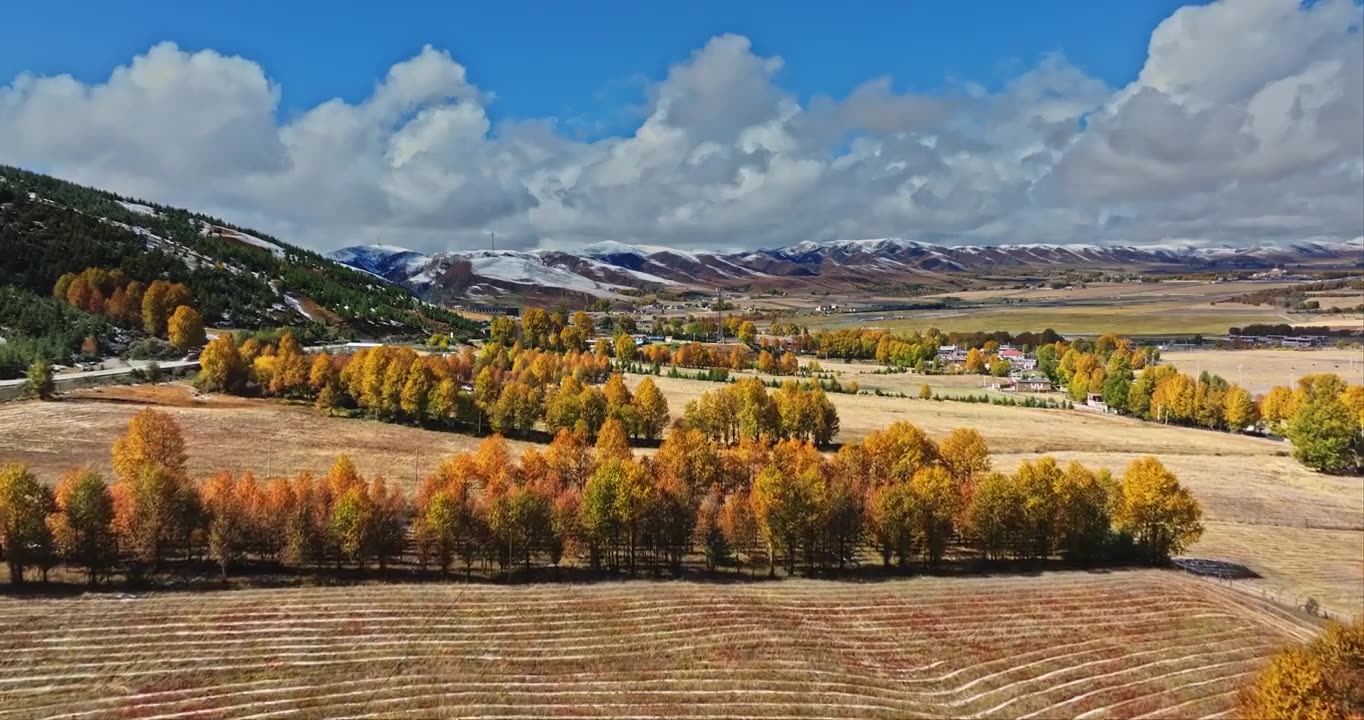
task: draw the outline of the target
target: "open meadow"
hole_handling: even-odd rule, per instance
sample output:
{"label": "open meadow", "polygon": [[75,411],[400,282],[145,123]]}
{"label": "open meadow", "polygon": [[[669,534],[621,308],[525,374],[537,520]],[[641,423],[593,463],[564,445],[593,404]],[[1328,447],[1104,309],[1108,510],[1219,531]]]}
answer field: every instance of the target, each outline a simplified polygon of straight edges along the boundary
{"label": "open meadow", "polygon": [[992,304],[952,309],[896,311],[897,319],[885,312],[836,314],[801,321],[813,328],[871,327],[897,331],[923,331],[932,326],[944,331],[972,332],[979,331],[1035,332],[1048,327],[1064,335],[1095,335],[1113,333],[1129,336],[1154,335],[1226,334],[1229,328],[1261,323],[1318,324],[1310,321],[1310,315],[1288,316],[1270,308],[1228,304],[1210,305],[1207,301],[1163,300],[1156,302],[1132,303],[1112,301],[1037,303],[1014,305]]}
{"label": "open meadow", "polygon": [[0,718],[170,718],[555,717],[590,715],[603,717],[850,718],[946,717],[1215,718],[1232,713],[1235,694],[1278,646],[1311,636],[1315,623],[1256,599],[1176,572],[1147,570],[977,578],[923,578],[867,583],[790,580],[772,583],[631,582],[537,586],[387,585],[128,596],[89,595],[74,599],[0,599],[7,622],[0,631]]}
{"label": "open meadow", "polygon": [[[72,467],[87,466],[111,474],[110,450],[114,438],[126,430],[128,419],[147,406],[170,413],[184,429],[190,473],[201,478],[220,470],[254,473],[263,477],[306,470],[323,474],[339,453],[351,454],[359,471],[367,476],[381,475],[406,484],[430,470],[442,457],[477,446],[479,438],[355,418],[328,417],[307,405],[215,395],[197,395],[188,384],[177,383],[155,386],[112,386],[79,391],[59,403],[0,403],[0,460],[26,463],[47,480]],[[510,441],[514,451],[525,443]]]}
{"label": "open meadow", "polygon": [[[898,331],[926,330],[930,326],[945,331],[994,331],[1025,332],[1051,328],[1064,335],[1096,335],[1110,332],[1125,335],[1222,335],[1230,328],[1256,324],[1324,325],[1344,328],[1359,327],[1364,320],[1358,313],[1324,314],[1286,313],[1283,308],[1227,302],[1231,298],[1247,293],[1287,287],[1293,283],[1254,281],[1217,282],[1169,280],[1157,283],[1095,283],[1073,288],[1002,288],[958,291],[925,296],[929,299],[955,299],[964,305],[942,309],[840,313],[800,318],[812,328],[872,327]],[[1347,308],[1359,304],[1349,297],[1337,299]],[[1333,303],[1323,302],[1324,309]]]}
{"label": "open meadow", "polygon": [[[1283,441],[1151,423],[1081,410],[1054,410],[862,395],[830,394],[842,420],[839,441],[857,440],[896,421],[910,421],[938,439],[959,426],[979,429],[991,448],[997,470],[1010,471],[1020,462],[1046,455],[1120,472],[1135,459],[1152,454],[1161,459],[1202,502],[1207,532],[1187,556],[1241,563],[1262,577],[1238,582],[1245,588],[1297,606],[1312,598],[1331,614],[1351,616],[1364,610],[1364,486],[1359,478],[1317,474],[1295,461]],[[88,465],[110,474],[110,446],[134,413],[151,404],[172,414],[185,430],[191,473],[202,479],[217,471],[291,474],[304,470],[322,475],[339,453],[350,453],[362,475],[382,475],[408,488],[447,454],[474,448],[479,438],[364,420],[324,417],[309,406],[218,396],[196,397],[186,384],[84,390],[58,403],[0,403],[0,458],[28,463],[48,483],[73,466]],[[872,375],[873,365],[826,363],[844,382],[885,383],[885,389],[915,395],[922,378],[911,374]],[[667,398],[674,418],[681,417],[687,402],[722,385],[701,381],[659,377],[654,379]],[[966,383],[961,392],[976,392],[973,379],[934,376],[933,383]],[[511,442],[514,453],[528,444]]]}
{"label": "open meadow", "polygon": [[1275,385],[1293,386],[1298,378],[1308,374],[1333,373],[1352,384],[1364,384],[1364,348],[1351,348],[1289,349],[1210,350],[1162,352],[1162,362],[1174,365],[1182,371],[1196,375],[1203,371],[1219,375],[1255,394],[1262,394]]}

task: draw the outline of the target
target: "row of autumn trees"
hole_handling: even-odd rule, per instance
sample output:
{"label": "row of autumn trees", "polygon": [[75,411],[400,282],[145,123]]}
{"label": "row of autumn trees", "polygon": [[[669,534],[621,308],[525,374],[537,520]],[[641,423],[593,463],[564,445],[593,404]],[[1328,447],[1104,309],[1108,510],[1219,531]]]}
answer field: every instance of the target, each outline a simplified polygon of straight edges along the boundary
{"label": "row of autumn trees", "polygon": [[1013,334],[1006,332],[957,332],[943,333],[936,328],[930,328],[924,332],[895,333],[871,328],[851,328],[796,335],[790,339],[790,346],[800,351],[814,353],[822,357],[872,360],[885,365],[926,371],[935,361],[939,347],[949,345],[985,352],[984,358],[1005,344],[1028,349],[1065,342],[1064,338],[1050,329],[1037,333],[1028,332]]}
{"label": "row of autumn trees", "polygon": [[581,310],[570,316],[563,309],[551,313],[539,308],[529,308],[519,322],[509,317],[494,318],[490,323],[489,338],[491,343],[508,348],[525,348],[563,352],[585,352],[590,348],[595,356],[615,358],[623,363],[643,362],[650,365],[689,368],[724,368],[735,371],[755,368],[769,374],[796,375],[800,368],[797,355],[776,345],[766,337],[756,350],[747,345],[757,340],[756,328],[751,321],[731,317],[725,319],[725,325],[740,344],[705,344],[693,341],[673,347],[657,343],[639,347],[632,336],[622,327],[611,338],[599,337],[590,316]]}
{"label": "row of autumn trees", "polygon": [[738,380],[719,389],[708,392],[687,404],[683,421],[687,427],[701,431],[709,440],[724,444],[732,444],[741,440],[780,439],[795,439],[821,446],[830,444],[839,431],[840,420],[836,408],[817,384],[803,384],[793,380],[786,380],[775,393],[769,394],[763,381],[757,377]]}
{"label": "row of autumn trees", "polygon": [[1039,367],[1078,402],[1091,393],[1100,393],[1110,411],[1146,420],[1234,432],[1263,429],[1292,441],[1295,458],[1312,469],[1333,473],[1355,469],[1364,458],[1364,385],[1351,385],[1334,373],[1306,375],[1298,380],[1295,387],[1276,386],[1260,398],[1217,375],[1204,372],[1197,377],[1182,373],[1172,366],[1151,364],[1148,352],[1119,337],[1105,334],[1093,343],[1044,346],[1037,351]]}
{"label": "row of autumn trees", "polygon": [[698,552],[708,568],[764,564],[812,573],[878,558],[885,564],[940,566],[945,560],[1062,559],[1086,563],[1133,559],[1161,561],[1199,538],[1201,509],[1187,491],[1154,457],[1134,461],[1120,480],[1074,463],[1062,467],[1049,457],[1021,464],[1011,475],[992,471],[988,448],[975,430],[958,429],[938,443],[903,421],[827,457],[806,441],[741,440],[730,447],[713,442],[700,431],[677,424],[650,458],[632,453],[622,422],[608,418],[593,445],[583,434],[561,430],[549,445],[514,458],[499,435],[444,461],[409,495],[380,478],[364,479],[343,455],[322,478],[303,472],[291,478],[220,474],[196,483],[187,472],[184,438],[172,417],[149,408],[136,415],[113,447],[114,484],[89,470],[73,470],[51,491],[20,464],[0,470],[0,549],[17,584],[32,567],[46,571],[60,562],[86,569],[91,584],[122,563],[131,573],[154,569],[168,559],[216,561],[224,575],[247,562],[297,568],[389,566],[401,561],[442,570],[572,563],[598,569],[680,573]]}
{"label": "row of autumn trees", "polygon": [[[604,345],[592,353],[560,352],[488,343],[479,351],[467,346],[457,353],[424,356],[409,348],[389,346],[361,349],[352,355],[306,354],[290,334],[284,334],[276,345],[249,339],[239,345],[230,335],[217,338],[204,349],[197,384],[204,390],[242,393],[253,391],[280,397],[314,400],[321,409],[355,409],[382,420],[523,435],[541,426],[551,435],[564,428],[594,439],[607,419],[618,419],[631,439],[659,440],[671,418],[667,401],[651,377],[644,377],[632,392],[621,374],[611,372],[611,360]],[[729,443],[741,438],[805,439],[821,446],[830,443],[837,434],[839,422],[836,410],[817,383],[788,382],[772,394],[758,378],[739,381],[707,395],[688,409],[687,421],[716,440]]]}
{"label": "row of autumn trees", "polygon": [[70,306],[107,319],[118,325],[139,329],[150,336],[167,338],[170,343],[182,351],[204,345],[206,337],[202,318],[194,305],[192,294],[186,285],[159,279],[145,285],[129,276],[121,269],[88,268],[79,273],[64,273],[56,281],[52,291],[54,299]]}
{"label": "row of autumn trees", "polygon": [[239,345],[231,336],[218,337],[203,350],[197,384],[202,390],[241,393],[257,392],[278,397],[312,400],[324,410],[355,410],[386,421],[524,434],[542,425],[551,433],[564,428],[595,437],[608,418],[618,419],[631,437],[658,440],[670,419],[667,401],[652,379],[644,377],[632,393],[621,374],[611,374],[611,360],[605,353],[559,352],[488,343],[479,352],[467,346],[455,354],[420,354],[410,348],[395,346],[366,347],[350,355],[306,354],[290,333],[273,344],[249,339]]}

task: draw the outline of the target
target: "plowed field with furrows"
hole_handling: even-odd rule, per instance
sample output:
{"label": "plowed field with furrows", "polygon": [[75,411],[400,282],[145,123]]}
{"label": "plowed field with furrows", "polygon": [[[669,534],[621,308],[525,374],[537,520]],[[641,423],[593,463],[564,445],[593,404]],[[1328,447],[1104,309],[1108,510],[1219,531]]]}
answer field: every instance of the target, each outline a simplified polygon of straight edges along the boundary
{"label": "plowed field with furrows", "polygon": [[1231,712],[1235,691],[1278,645],[1313,633],[1312,625],[1273,606],[1186,576],[1159,571],[962,579],[925,578],[872,583],[797,581],[744,584],[661,582],[526,586],[390,585],[133,596],[91,595],[73,599],[1,599],[0,718],[549,717],[1084,717],[1221,717]]}

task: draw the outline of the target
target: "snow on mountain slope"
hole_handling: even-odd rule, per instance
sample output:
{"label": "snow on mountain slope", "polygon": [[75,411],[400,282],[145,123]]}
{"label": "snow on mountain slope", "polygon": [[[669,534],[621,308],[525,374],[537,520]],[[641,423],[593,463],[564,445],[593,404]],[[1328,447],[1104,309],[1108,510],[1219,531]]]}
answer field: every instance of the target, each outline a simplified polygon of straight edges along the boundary
{"label": "snow on mountain slope", "polygon": [[400,283],[424,269],[431,259],[428,255],[391,245],[374,244],[343,248],[328,254],[330,259],[391,281]]}
{"label": "snow on mountain slope", "polygon": [[145,205],[123,201],[118,201],[118,204],[131,212],[144,215],[149,215],[154,216],[159,214],[151,207]]}
{"label": "snow on mountain slope", "polygon": [[200,231],[202,235],[220,237],[263,249],[269,252],[276,257],[283,258],[285,254],[284,248],[276,244],[250,234],[238,231],[230,228],[203,223]]}
{"label": "snow on mountain slope", "polygon": [[501,255],[488,257],[472,257],[470,261],[476,274],[483,277],[505,282],[550,287],[556,287],[596,294],[605,291],[606,286],[569,271],[545,264],[534,257]]}
{"label": "snow on mountain slope", "polygon": [[428,256],[395,246],[371,245],[341,249],[331,254],[333,259],[410,287],[453,291],[456,295],[560,291],[602,297],[630,288],[652,291],[679,287],[706,289],[717,286],[782,283],[784,277],[827,283],[874,281],[904,282],[943,272],[1050,271],[1073,269],[1166,270],[1262,269],[1305,263],[1357,268],[1364,259],[1364,237],[1343,244],[1307,241],[1250,247],[1198,246],[1176,242],[1142,246],[1011,244],[992,246],[941,246],[891,237],[820,242],[806,241],[783,247],[729,253],[678,250],[668,247],[601,242],[572,251],[541,249],[526,251],[459,251]]}

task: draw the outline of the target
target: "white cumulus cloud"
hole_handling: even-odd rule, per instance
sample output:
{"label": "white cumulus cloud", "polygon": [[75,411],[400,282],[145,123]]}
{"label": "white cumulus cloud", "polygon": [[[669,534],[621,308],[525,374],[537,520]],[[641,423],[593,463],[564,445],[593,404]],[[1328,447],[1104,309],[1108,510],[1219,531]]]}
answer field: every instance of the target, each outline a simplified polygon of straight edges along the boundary
{"label": "white cumulus cloud", "polygon": [[253,60],[161,43],[91,85],[67,76],[19,75],[0,88],[0,160],[142,197],[213,212],[322,250],[380,240],[425,251],[481,244],[495,230],[501,246],[563,246],[607,240],[681,246],[752,247],[841,238],[896,236],[955,244],[1026,242],[1144,243],[1165,241],[1231,243],[1353,239],[1364,233],[1364,10],[1351,0],[1222,0],[1177,11],[1152,33],[1144,66],[1127,87],[1112,88],[1056,54],[1044,57],[993,92],[968,82],[935,96],[896,92],[891,77],[871,77],[843,97],[817,96],[804,102],[781,85],[782,58],[759,55],[742,35],[717,35],[647,86],[642,118],[632,133],[581,142],[555,117],[492,121],[486,108],[495,100],[450,53],[429,46],[391,68],[360,101],[328,100],[286,119],[278,111],[282,88]]}

